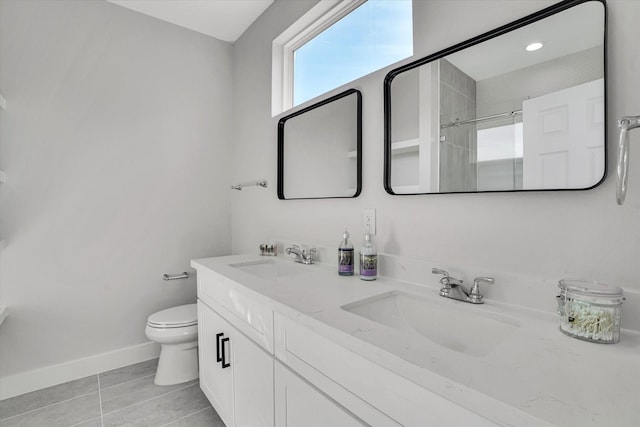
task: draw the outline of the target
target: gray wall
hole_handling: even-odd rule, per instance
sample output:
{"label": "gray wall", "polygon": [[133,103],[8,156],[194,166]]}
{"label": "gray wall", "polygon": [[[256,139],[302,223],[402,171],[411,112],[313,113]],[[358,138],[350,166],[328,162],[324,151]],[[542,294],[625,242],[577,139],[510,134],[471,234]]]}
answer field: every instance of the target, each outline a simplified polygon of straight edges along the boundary
{"label": "gray wall", "polygon": [[[450,192],[475,191],[477,187],[476,154],[477,138],[476,125],[465,125],[458,127],[449,127],[440,131],[440,136],[445,138],[440,144],[440,167],[439,192]],[[458,121],[463,121],[476,118],[476,81],[445,59],[440,59],[439,64],[440,90],[440,125]]]}
{"label": "gray wall", "polygon": [[[390,196],[383,190],[383,108],[382,85],[387,69],[364,77],[346,85],[363,91],[363,189],[360,198],[352,199],[278,201],[273,186],[266,190],[235,192],[232,196],[233,253],[254,252],[259,243],[274,237],[295,240],[327,247],[326,260],[333,261],[343,227],[348,226],[355,240],[362,227],[362,209],[377,208],[378,252],[434,262],[438,265],[460,265],[479,273],[509,273],[546,279],[552,282],[563,277],[586,277],[610,282],[640,292],[640,271],[637,266],[640,253],[640,174],[631,175],[626,204],[621,207],[615,204],[615,180],[612,173],[601,186],[589,191],[401,196]],[[234,179],[259,176],[276,182],[276,119],[270,116],[271,58],[271,41],[315,3],[277,0],[234,46],[234,119],[237,130],[234,142]],[[421,1],[415,1],[416,57],[436,52],[550,5],[554,1],[512,0]],[[640,34],[640,7],[638,1],[608,1],[609,56],[608,75],[608,167],[611,172],[616,151],[616,118],[624,114],[640,114],[640,52],[636,47]],[[630,155],[630,173],[640,172],[640,156]],[[425,270],[423,281],[435,284],[429,271]]]}
{"label": "gray wall", "polygon": [[9,316],[0,328],[0,377],[147,342],[144,331],[147,316],[158,309],[195,301],[195,274],[188,280],[164,282],[161,274],[188,271],[191,258],[227,254],[230,250],[229,201],[229,159],[231,155],[231,45],[102,1],[22,1],[4,0],[0,2],[0,90],[8,102],[6,111],[2,110],[0,168],[5,170],[9,180],[2,187],[1,213],[3,246],[0,264],[1,304],[9,306]]}

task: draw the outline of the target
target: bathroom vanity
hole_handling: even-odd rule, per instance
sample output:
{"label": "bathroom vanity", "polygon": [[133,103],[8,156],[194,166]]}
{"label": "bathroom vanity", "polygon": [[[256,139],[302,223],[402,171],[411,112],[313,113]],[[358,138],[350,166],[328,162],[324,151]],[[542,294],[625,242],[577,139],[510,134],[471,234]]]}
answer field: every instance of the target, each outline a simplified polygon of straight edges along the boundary
{"label": "bathroom vanity", "polygon": [[437,279],[425,274],[425,282],[432,279],[434,287],[381,278],[374,282],[363,282],[354,277],[339,277],[331,266],[296,264],[288,258],[241,255],[193,260],[191,266],[197,270],[200,379],[201,387],[227,426],[402,426],[633,426],[640,420],[638,401],[640,334],[624,330],[619,345],[593,344],[572,339],[559,332],[557,318],[550,313],[536,312],[487,300],[485,304],[475,305],[438,297]]}

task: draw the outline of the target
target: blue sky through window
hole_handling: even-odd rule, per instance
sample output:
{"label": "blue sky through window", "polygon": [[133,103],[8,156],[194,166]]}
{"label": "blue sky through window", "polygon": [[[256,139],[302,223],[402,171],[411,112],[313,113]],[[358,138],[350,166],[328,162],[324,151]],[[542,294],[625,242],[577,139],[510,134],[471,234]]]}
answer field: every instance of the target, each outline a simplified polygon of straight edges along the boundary
{"label": "blue sky through window", "polygon": [[413,51],[412,13],[411,0],[369,0],[294,52],[294,106],[346,83],[412,55]]}

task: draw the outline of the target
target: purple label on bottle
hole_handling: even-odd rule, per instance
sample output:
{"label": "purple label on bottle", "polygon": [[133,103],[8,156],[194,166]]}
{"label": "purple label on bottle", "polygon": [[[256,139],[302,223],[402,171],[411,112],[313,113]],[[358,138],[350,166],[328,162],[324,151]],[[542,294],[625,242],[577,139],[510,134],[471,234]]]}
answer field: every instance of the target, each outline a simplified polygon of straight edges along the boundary
{"label": "purple label on bottle", "polygon": [[354,270],[354,266],[352,264],[351,266],[347,265],[340,265],[338,269],[339,273],[349,273],[353,274]]}
{"label": "purple label on bottle", "polygon": [[339,249],[338,254],[339,254],[338,265],[338,270],[339,274],[346,275],[353,275],[354,271],[354,251],[351,247],[351,249]]}
{"label": "purple label on bottle", "polygon": [[360,260],[360,275],[367,277],[377,277],[377,255],[362,255],[361,253]]}

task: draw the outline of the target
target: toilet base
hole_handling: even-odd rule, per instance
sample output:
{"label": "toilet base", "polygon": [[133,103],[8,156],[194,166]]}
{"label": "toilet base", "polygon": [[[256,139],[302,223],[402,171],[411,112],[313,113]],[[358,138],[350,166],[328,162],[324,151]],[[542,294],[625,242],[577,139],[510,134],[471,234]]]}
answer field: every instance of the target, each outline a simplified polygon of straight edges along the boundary
{"label": "toilet base", "polygon": [[157,385],[170,385],[177,384],[197,379],[199,377],[198,364],[198,341],[175,344],[161,344],[161,352],[156,372],[154,383]]}

